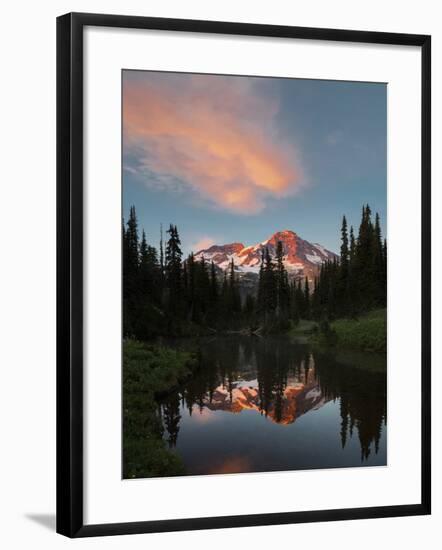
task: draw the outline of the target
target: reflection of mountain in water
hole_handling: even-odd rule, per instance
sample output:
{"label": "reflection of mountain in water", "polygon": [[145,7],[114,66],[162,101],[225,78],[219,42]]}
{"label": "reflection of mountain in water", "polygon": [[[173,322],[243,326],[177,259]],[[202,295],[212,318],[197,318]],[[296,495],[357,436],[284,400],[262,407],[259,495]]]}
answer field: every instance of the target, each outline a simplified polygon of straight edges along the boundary
{"label": "reflection of mountain in water", "polygon": [[366,460],[373,449],[377,453],[383,424],[386,423],[386,376],[384,364],[379,369],[365,368],[357,357],[342,362],[334,354],[313,352],[305,345],[296,344],[285,338],[258,339],[252,338],[217,338],[200,344],[201,365],[198,374],[160,405],[162,419],[170,446],[174,446],[177,440],[181,415],[180,403],[191,414],[204,414],[204,410],[240,413],[245,410],[254,411],[281,425],[291,425],[302,415],[318,409],[331,400],[339,402],[341,418],[341,442],[343,449],[348,440],[357,434],[360,444],[362,461]]}
{"label": "reflection of mountain in water", "polygon": [[212,393],[204,397],[202,401],[204,406],[213,411],[227,411],[233,413],[239,413],[244,410],[253,410],[264,415],[277,424],[291,424],[300,416],[310,410],[318,409],[326,402],[313,374],[314,370],[310,368],[308,379],[302,382],[295,379],[289,380],[280,393],[274,392],[273,397],[269,402],[266,410],[262,408],[260,389],[257,381],[243,381],[233,382],[231,392],[225,386],[221,385],[214,389]]}

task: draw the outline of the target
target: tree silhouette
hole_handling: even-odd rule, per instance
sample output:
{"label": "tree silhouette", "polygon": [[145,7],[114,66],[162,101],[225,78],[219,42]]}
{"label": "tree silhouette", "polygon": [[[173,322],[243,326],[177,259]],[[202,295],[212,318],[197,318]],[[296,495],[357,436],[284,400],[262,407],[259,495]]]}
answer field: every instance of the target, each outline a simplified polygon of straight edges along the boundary
{"label": "tree silhouette", "polygon": [[[283,242],[277,241],[275,248],[267,246],[262,248],[260,266],[256,294],[243,286],[242,273],[238,272],[232,257],[226,270],[219,269],[212,260],[210,265],[202,255],[197,261],[191,252],[183,262],[181,243],[177,227],[171,223],[167,232],[168,238],[163,251],[163,234],[161,225],[159,250],[150,244],[143,229],[140,238],[135,206],[130,208],[128,221],[122,226],[123,282],[123,330],[125,336],[134,336],[143,340],[160,335],[184,335],[217,330],[237,330],[243,327],[258,327],[267,332],[285,330],[302,319],[314,319],[327,322],[340,317],[356,317],[372,309],[386,307],[387,265],[387,240],[383,238],[379,214],[376,212],[373,222],[370,205],[363,205],[357,238],[352,225],[348,231],[346,215],[342,217],[340,258],[322,263],[315,279],[289,275],[284,264],[285,256]],[[273,258],[269,250],[274,250]]]}

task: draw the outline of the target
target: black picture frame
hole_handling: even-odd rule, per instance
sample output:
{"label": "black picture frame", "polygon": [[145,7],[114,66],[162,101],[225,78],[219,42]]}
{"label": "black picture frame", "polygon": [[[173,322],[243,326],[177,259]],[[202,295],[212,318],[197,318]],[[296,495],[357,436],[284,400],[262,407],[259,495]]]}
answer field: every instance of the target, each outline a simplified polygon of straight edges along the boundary
{"label": "black picture frame", "polygon": [[[422,35],[281,26],[224,22],[78,13],[70,13],[57,18],[57,525],[56,532],[71,537],[80,537],[295,523],[406,516],[430,514],[431,506],[431,381],[430,377],[431,319],[431,223],[430,219],[431,133],[431,36]],[[421,47],[422,59],[421,89],[422,93],[421,141],[422,167],[421,178],[422,200],[422,354],[421,358],[422,394],[421,502],[402,505],[197,518],[87,525],[83,521],[83,31],[86,26],[162,30],[199,33],[209,33],[376,44],[385,44]]]}

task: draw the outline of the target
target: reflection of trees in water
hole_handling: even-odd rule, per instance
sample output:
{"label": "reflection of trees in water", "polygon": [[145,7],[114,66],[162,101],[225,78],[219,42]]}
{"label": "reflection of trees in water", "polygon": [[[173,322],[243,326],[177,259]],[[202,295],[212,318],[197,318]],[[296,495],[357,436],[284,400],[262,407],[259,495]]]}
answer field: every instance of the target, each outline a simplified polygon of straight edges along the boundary
{"label": "reflection of trees in water", "polygon": [[[306,389],[317,389],[322,402],[340,399],[341,431],[341,441],[343,449],[356,430],[361,448],[361,461],[369,457],[372,444],[377,454],[383,424],[386,420],[386,372],[374,372],[370,370],[342,364],[330,353],[313,353],[307,345],[294,344],[283,338],[228,338],[216,339],[205,342],[200,351],[201,365],[199,372],[179,390],[162,402],[161,411],[163,421],[169,435],[168,441],[170,446],[174,446],[177,440],[180,418],[180,399],[191,415],[195,405],[201,411],[212,403],[215,391],[221,387],[227,391],[231,403],[234,388],[239,381],[257,380],[258,400],[259,411],[266,416],[271,415],[273,421],[279,423],[283,422],[286,389],[302,383]],[[296,411],[297,417],[311,409],[314,404],[306,399]]]}
{"label": "reflection of trees in water", "polygon": [[375,454],[379,449],[379,443],[383,425],[386,421],[386,372],[380,371],[372,371],[354,366],[347,366],[324,354],[315,354],[315,366],[316,376],[323,394],[328,399],[340,399],[341,429],[341,442],[344,449],[350,435],[351,438],[356,427],[361,448],[361,461],[366,460],[370,454],[371,445],[374,444]]}
{"label": "reflection of trees in water", "polygon": [[289,346],[287,341],[271,340],[262,339],[257,342],[255,353],[255,363],[259,388],[260,402],[261,411],[267,416],[271,410],[275,411],[273,417],[276,422],[281,422],[284,394],[288,384],[288,378],[291,377],[291,383],[306,383],[306,378],[304,370],[306,363],[308,369],[308,360],[305,364],[306,348],[299,346]]}
{"label": "reflection of trees in water", "polygon": [[176,444],[179,431],[179,423],[181,419],[180,410],[180,400],[178,392],[173,392],[162,405],[161,410],[163,421],[168,433],[168,443],[170,448],[174,447]]}

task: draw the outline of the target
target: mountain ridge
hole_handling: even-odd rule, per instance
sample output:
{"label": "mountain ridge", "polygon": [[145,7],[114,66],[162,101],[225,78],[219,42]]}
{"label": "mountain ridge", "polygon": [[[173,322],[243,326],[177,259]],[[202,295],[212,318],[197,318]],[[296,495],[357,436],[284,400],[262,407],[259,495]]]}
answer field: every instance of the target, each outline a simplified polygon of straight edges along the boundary
{"label": "mountain ridge", "polygon": [[267,249],[272,257],[275,257],[277,244],[281,240],[284,254],[284,265],[290,278],[306,277],[311,281],[319,272],[319,268],[325,262],[339,258],[336,254],[318,243],[312,243],[302,238],[292,230],[286,229],[274,233],[267,239],[254,245],[245,246],[242,242],[235,242],[221,245],[215,244],[205,249],[198,251],[195,255],[195,260],[200,261],[203,257],[207,261],[212,262],[223,271],[227,270],[233,259],[235,271],[245,274],[259,274],[263,251]]}

